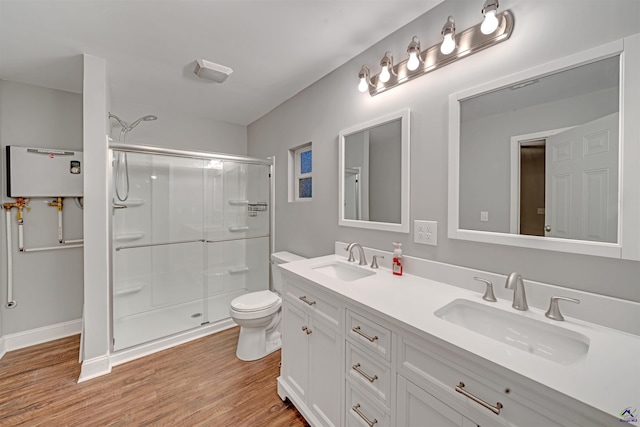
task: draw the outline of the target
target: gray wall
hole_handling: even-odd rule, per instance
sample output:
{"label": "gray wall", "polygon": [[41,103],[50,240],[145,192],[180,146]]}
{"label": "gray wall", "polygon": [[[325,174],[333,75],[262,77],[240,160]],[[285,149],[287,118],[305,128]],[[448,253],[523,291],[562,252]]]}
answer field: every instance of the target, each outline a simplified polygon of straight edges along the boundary
{"label": "gray wall", "polygon": [[[0,331],[1,336],[81,318],[83,295],[83,254],[81,248],[31,253],[20,253],[17,249],[17,227],[15,207],[12,211],[13,245],[14,298],[19,304],[11,310],[5,307],[7,289],[5,211],[2,209],[2,234],[0,292],[2,296],[1,314],[3,327]],[[11,145],[82,150],[82,99],[81,95],[7,81],[0,81],[0,143],[2,147],[2,173],[0,177],[3,202],[14,202],[6,196],[6,178],[5,145]],[[45,247],[57,245],[57,208],[47,206],[45,202],[53,199],[36,198],[30,201],[31,211],[24,213],[25,247]],[[63,211],[64,238],[69,239],[81,238],[83,234],[82,211],[69,199],[65,199]],[[36,177],[39,171],[32,170]]]}
{"label": "gray wall", "polygon": [[[362,65],[367,64],[374,70],[385,51],[389,50],[398,58],[403,58],[412,35],[419,35],[423,48],[438,43],[440,39],[440,30],[448,15],[455,16],[457,29],[465,29],[480,22],[480,4],[475,1],[448,0],[372,47],[250,125],[248,129],[249,154],[255,156],[276,155],[276,250],[288,250],[306,256],[317,256],[333,252],[334,240],[358,241],[367,246],[390,250],[394,241],[402,242],[404,252],[409,255],[505,274],[517,270],[526,278],[628,299],[640,302],[640,262],[618,260],[447,239],[448,94],[455,92],[636,33],[640,31],[640,2],[633,0],[598,1],[594,0],[502,0],[501,10],[511,9],[515,16],[515,30],[510,40],[374,97],[359,92],[357,75]],[[413,244],[412,235],[372,231],[338,226],[338,205],[337,134],[341,130],[407,107],[411,109],[411,219],[438,220],[438,247]],[[314,197],[311,203],[288,203],[287,198],[287,150],[310,140],[314,143]]]}

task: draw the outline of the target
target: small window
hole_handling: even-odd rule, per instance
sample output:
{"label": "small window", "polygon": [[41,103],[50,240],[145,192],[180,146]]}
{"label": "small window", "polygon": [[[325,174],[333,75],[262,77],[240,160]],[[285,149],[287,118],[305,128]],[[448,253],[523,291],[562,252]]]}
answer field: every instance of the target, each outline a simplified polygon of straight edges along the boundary
{"label": "small window", "polygon": [[304,201],[312,199],[312,147],[310,143],[290,150],[290,176],[289,201]]}

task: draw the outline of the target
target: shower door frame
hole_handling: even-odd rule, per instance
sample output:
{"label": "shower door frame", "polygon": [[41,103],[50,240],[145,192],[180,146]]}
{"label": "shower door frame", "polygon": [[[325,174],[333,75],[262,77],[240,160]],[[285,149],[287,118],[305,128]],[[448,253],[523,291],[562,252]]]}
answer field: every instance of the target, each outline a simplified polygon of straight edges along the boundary
{"label": "shower door frame", "polygon": [[[114,151],[129,153],[159,155],[163,156],[187,158],[202,160],[217,160],[256,165],[264,165],[269,167],[269,201],[270,205],[268,222],[269,226],[268,245],[270,254],[274,252],[274,238],[275,222],[274,213],[275,191],[275,156],[264,159],[254,157],[212,152],[174,149],[155,146],[126,144],[113,142],[108,145],[108,159],[110,167],[107,168],[108,174],[108,192],[110,199],[108,203],[110,211],[108,214],[109,222],[108,226],[109,230],[109,287],[110,291],[108,300],[109,306],[109,350],[111,354],[125,353],[148,344],[152,345],[153,341],[114,351],[114,316],[113,311],[114,305],[113,286],[113,252],[114,248],[113,235],[113,212],[117,203],[113,200],[114,182],[113,162],[115,158]],[[269,289],[272,289],[271,278],[271,263],[268,259],[269,271]]]}

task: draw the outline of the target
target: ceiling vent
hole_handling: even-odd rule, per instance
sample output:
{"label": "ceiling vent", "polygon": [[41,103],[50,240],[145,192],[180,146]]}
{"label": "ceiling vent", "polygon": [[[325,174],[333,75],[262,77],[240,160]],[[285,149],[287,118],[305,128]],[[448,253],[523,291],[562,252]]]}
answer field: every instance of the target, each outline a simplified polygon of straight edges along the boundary
{"label": "ceiling vent", "polygon": [[223,83],[233,71],[231,68],[218,64],[202,59],[197,59],[195,67],[194,72],[198,77],[214,81],[218,83]]}

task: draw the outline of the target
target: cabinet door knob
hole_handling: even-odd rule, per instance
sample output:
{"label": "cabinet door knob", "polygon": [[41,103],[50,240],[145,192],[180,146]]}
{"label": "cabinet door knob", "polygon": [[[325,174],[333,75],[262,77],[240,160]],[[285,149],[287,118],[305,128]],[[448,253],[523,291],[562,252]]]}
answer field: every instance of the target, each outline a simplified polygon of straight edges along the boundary
{"label": "cabinet door knob", "polygon": [[551,232],[551,227],[550,225],[546,225],[545,227],[545,231],[547,232]]}
{"label": "cabinet door knob", "polygon": [[306,326],[302,326],[302,331],[306,332],[307,335],[311,334],[312,332],[313,331]]}

